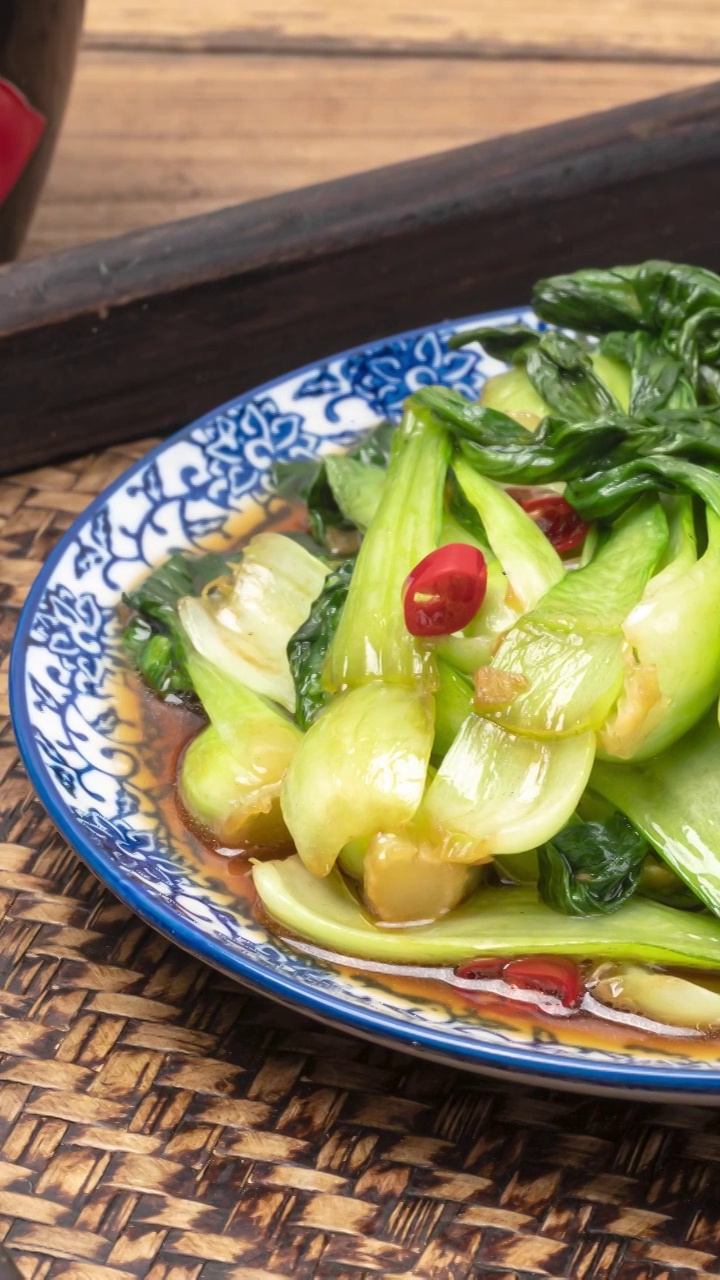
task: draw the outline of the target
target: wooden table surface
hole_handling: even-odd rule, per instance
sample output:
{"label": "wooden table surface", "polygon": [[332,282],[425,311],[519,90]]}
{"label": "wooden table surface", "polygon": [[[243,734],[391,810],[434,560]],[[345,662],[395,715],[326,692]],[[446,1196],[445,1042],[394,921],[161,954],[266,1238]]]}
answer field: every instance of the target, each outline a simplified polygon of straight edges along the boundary
{"label": "wooden table surface", "polygon": [[85,38],[64,132],[46,190],[24,251],[30,257],[136,228],[338,176],[713,80],[720,75],[720,25],[716,0],[606,0],[599,6],[581,0],[453,0],[365,0],[352,6],[337,0],[105,0],[88,0]]}

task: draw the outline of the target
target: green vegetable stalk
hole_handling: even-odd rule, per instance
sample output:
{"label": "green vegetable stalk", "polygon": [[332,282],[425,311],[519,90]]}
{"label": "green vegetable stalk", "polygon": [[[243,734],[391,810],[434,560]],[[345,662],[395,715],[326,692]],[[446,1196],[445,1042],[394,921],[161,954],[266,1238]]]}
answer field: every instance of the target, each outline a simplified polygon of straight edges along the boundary
{"label": "green vegetable stalk", "polygon": [[681,498],[678,521],[683,531],[676,553],[664,569],[650,580],[641,599],[622,624],[628,650],[624,692],[613,718],[605,725],[599,739],[600,754],[606,759],[643,760],[662,752],[697,723],[720,694],[720,518],[707,508],[707,550],[698,560],[690,499]]}
{"label": "green vegetable stalk", "polygon": [[639,504],[614,527],[588,566],[567,574],[543,596],[538,605],[511,630],[498,651],[489,670],[504,674],[508,691],[497,707],[478,708],[509,731],[538,738],[569,736],[600,728],[621,692],[623,681],[623,621],[640,598],[669,540],[667,521],[659,502]]}
{"label": "green vegetable stalk", "polygon": [[547,841],[569,820],[587,783],[595,753],[595,738],[592,732],[565,739],[544,742],[514,734],[476,715],[468,716],[431,783],[414,825],[419,843],[432,843],[437,859],[452,862],[481,863],[496,855],[524,853]]}
{"label": "green vegetable stalk", "polygon": [[270,532],[257,534],[248,544],[227,592],[214,597],[185,596],[178,604],[179,621],[193,648],[210,662],[253,691],[278,703],[291,712],[295,709],[295,690],[287,654],[287,643],[308,616],[313,603],[321,591],[328,571],[325,565],[291,537]]}
{"label": "green vegetable stalk", "polygon": [[682,912],[635,896],[613,914],[582,917],[559,914],[540,902],[533,887],[483,888],[455,910],[427,926],[378,929],[336,870],[319,883],[296,857],[281,862],[265,862],[254,869],[255,886],[265,909],[274,920],[297,936],[330,952],[393,964],[455,965],[478,956],[507,956],[537,954],[604,958],[677,967],[720,969],[720,925],[712,915]]}
{"label": "green vegetable stalk", "polygon": [[442,523],[443,493],[450,452],[447,436],[428,411],[409,404],[401,429],[402,437],[391,463],[379,507],[362,543],[345,606],[328,654],[325,671],[325,686],[333,692],[355,687],[376,679],[409,684],[420,682],[431,688],[435,678],[431,649],[408,632],[403,616],[402,589],[408,574],[428,553],[437,547]]}
{"label": "green vegetable stalk", "polygon": [[720,730],[714,708],[703,721],[666,751],[650,760],[632,765],[597,762],[592,773],[591,787],[624,814],[693,893],[714,912],[720,916],[720,843],[718,839],[717,786],[720,775]]}
{"label": "green vegetable stalk", "polygon": [[473,688],[471,681],[451,664],[439,658],[438,663],[438,685],[435,695],[435,720],[433,750],[433,758],[440,762],[451,747],[464,722],[472,710]]}
{"label": "green vegetable stalk", "polygon": [[321,689],[336,694],[312,723],[286,775],[282,797],[283,814],[302,860],[318,877],[328,874],[345,844],[386,831],[398,831],[410,821],[422,800],[434,735],[434,703],[432,692],[437,683],[437,665],[431,646],[411,635],[404,621],[402,588],[409,571],[438,544],[443,515],[443,498],[449,454],[448,438],[429,413],[408,408],[379,505],[362,544],[321,675]]}
{"label": "green vegetable stalk", "polygon": [[511,603],[517,616],[532,609],[551,588],[563,579],[564,571],[562,561],[550,542],[518,503],[503,490],[475,470],[463,458],[456,458],[453,463],[455,475],[465,496],[482,521],[489,544],[507,578]]}
{"label": "green vegetable stalk", "polygon": [[200,556],[175,555],[159,566],[132,591],[124,596],[124,603],[133,613],[123,632],[124,646],[134,665],[148,686],[162,698],[176,697],[195,706],[196,699],[185,661],[185,642],[178,616],[178,603],[184,596],[199,595],[207,584],[231,571],[236,566],[222,554],[213,552]]}
{"label": "green vegetable stalk", "polygon": [[278,845],[288,841],[279,805],[282,780],[301,740],[301,732],[287,717],[255,693],[222,673],[202,656],[191,650],[187,654],[187,666],[193,685],[210,719],[210,725],[193,740],[183,756],[179,778],[179,793],[186,810],[223,845],[232,847],[242,843]]}
{"label": "green vegetable stalk", "polygon": [[394,830],[410,822],[422,799],[433,740],[433,696],[401,684],[387,684],[378,680],[340,694],[310,727],[290,764],[282,790],[282,812],[301,859],[315,876],[326,876],[346,843],[386,830]]}

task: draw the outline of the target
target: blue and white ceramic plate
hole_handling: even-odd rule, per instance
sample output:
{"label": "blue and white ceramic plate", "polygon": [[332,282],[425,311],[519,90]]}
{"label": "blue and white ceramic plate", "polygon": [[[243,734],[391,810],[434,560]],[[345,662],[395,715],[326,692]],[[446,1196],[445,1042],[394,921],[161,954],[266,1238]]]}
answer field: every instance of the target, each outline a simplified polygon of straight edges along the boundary
{"label": "blue and white ceramic plate", "polygon": [[[464,1068],[587,1091],[622,1091],[654,1098],[692,1094],[695,1101],[716,1101],[720,1083],[720,1050],[700,1038],[662,1039],[623,1025],[578,1018],[553,1019],[505,1003],[472,1008],[439,983],[356,970],[303,954],[267,931],[253,915],[244,885],[218,869],[218,859],[203,860],[167,805],[168,784],[155,774],[146,715],[121,652],[118,610],[121,594],[177,549],[224,547],[280,513],[268,478],[271,461],[342,449],[382,417],[398,417],[405,397],[422,384],[444,382],[476,398],[486,377],[500,367],[474,349],[449,352],[446,339],[453,330],[488,318],[475,317],[461,324],[422,329],[360,348],[283,377],[212,412],[151,452],[91,505],[62,540],[36,582],[19,623],[10,669],[14,729],[31,779],[56,825],[95,873],[140,916],[193,954],[268,995],[328,1022],[382,1042]],[[493,322],[534,321],[531,313],[501,313]]]}

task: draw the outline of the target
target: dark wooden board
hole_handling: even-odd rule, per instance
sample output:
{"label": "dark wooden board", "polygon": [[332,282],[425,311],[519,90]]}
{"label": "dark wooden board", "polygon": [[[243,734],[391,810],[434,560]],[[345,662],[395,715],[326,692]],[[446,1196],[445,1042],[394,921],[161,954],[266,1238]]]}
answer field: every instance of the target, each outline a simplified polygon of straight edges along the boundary
{"label": "dark wooden board", "polygon": [[717,84],[282,195],[74,250],[0,272],[1,471],[9,472],[112,443],[170,431],[241,391],[304,362],[398,329],[476,310],[524,302],[534,279],[549,272],[656,256],[685,259],[720,269],[720,90]]}

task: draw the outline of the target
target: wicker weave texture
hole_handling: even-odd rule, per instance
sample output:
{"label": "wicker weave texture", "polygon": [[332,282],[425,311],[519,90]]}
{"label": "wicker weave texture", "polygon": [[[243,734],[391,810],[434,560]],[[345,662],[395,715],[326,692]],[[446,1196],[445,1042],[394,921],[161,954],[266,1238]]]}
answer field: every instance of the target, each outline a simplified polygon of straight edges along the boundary
{"label": "wicker weave texture", "polygon": [[[187,957],[135,919],[86,871],[47,819],[18,763],[3,695],[0,741],[0,1119],[0,1234],[26,1280],[131,1280],[309,1280],[322,1277],[352,1280],[502,1280],[698,1280],[720,1275],[720,1120],[712,1111],[586,1099],[494,1084],[398,1055],[331,1031],[253,996]],[[143,450],[138,446],[0,482],[0,642],[6,657],[19,607],[52,544],[88,501]]]}

